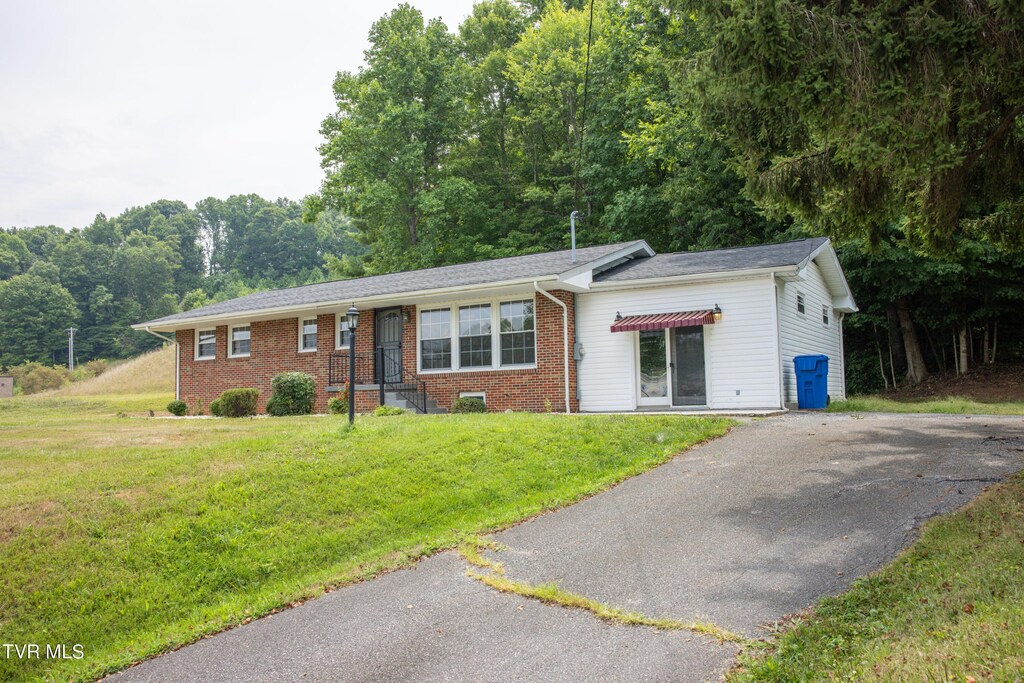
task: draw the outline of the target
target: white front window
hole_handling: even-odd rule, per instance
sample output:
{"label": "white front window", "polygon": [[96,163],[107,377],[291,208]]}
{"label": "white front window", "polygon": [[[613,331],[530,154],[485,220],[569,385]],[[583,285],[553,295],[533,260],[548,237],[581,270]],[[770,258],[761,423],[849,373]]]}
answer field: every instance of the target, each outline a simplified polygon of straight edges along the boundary
{"label": "white front window", "polygon": [[351,335],[348,324],[347,317],[345,314],[338,314],[336,317],[336,349],[342,349],[349,348],[350,344]]}
{"label": "white front window", "polygon": [[418,358],[420,371],[493,370],[508,367],[528,368],[536,365],[535,302],[531,299],[509,301],[495,300],[419,309],[418,314]]}
{"label": "white front window", "polygon": [[317,347],[318,330],[317,318],[299,319],[299,351],[306,352],[316,351]]}
{"label": "white front window", "polygon": [[249,325],[240,325],[230,327],[229,346],[229,357],[246,357],[250,355],[250,349],[251,333]]}
{"label": "white front window", "polygon": [[215,359],[216,355],[216,329],[210,329],[208,330],[196,330],[196,347],[195,358],[199,360]]}

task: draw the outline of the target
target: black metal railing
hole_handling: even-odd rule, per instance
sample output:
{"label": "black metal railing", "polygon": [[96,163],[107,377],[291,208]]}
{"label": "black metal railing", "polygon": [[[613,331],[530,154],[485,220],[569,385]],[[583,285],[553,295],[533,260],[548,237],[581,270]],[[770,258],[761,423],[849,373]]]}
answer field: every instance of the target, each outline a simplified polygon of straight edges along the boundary
{"label": "black metal railing", "polygon": [[[426,413],[428,406],[425,382],[404,368],[401,359],[401,349],[378,347],[374,353],[356,352],[355,357],[356,364],[354,381],[356,385],[376,385],[380,394],[379,399],[382,406],[385,402],[386,394],[392,393],[415,408],[417,412]],[[332,386],[347,386],[349,377],[350,359],[350,351],[338,351],[330,355],[328,361],[328,384]]]}
{"label": "black metal railing", "polygon": [[[328,361],[328,384],[334,386],[347,385],[350,369],[350,356],[348,351],[341,351],[330,354]],[[362,353],[356,352],[355,385],[378,384],[375,370],[375,353]]]}
{"label": "black metal railing", "polygon": [[385,393],[393,393],[411,405],[420,413],[427,413],[428,406],[425,382],[406,370],[403,366],[401,359],[401,350],[377,347],[377,365],[379,376],[380,404],[385,404]]}

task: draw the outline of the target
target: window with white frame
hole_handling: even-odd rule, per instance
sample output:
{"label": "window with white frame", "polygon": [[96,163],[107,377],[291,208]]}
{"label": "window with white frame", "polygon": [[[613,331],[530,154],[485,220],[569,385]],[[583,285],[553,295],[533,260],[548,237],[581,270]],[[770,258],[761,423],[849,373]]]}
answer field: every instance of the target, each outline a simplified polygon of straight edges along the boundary
{"label": "window with white frame", "polygon": [[801,293],[797,293],[797,312],[801,314],[805,314],[805,306],[804,295]]}
{"label": "window with white frame", "polygon": [[207,330],[196,330],[196,349],[195,358],[198,360],[212,359],[216,357],[216,329],[211,329]]}
{"label": "window with white frame", "polygon": [[424,310],[420,312],[420,348],[421,370],[447,370],[452,368],[451,309],[438,309]]}
{"label": "window with white frame", "polygon": [[459,364],[461,368],[470,368],[491,367],[493,343],[492,333],[491,304],[475,304],[459,307]]}
{"label": "window with white frame", "polygon": [[317,319],[315,317],[306,319],[300,319],[299,324],[299,351],[306,352],[316,351],[317,347],[318,328]]}
{"label": "window with white frame", "polygon": [[350,348],[350,343],[351,335],[348,324],[347,318],[345,314],[337,314],[336,333],[336,349]]}
{"label": "window with white frame", "polygon": [[534,302],[530,300],[504,302],[500,303],[500,335],[501,365],[526,365],[535,363],[536,351],[535,326],[534,315]]}
{"label": "window with white frame", "polygon": [[828,305],[822,305],[822,319],[824,325],[828,325],[830,317],[830,311]]}
{"label": "window with white frame", "polygon": [[251,334],[249,325],[240,325],[230,327],[229,345],[230,357],[242,357],[250,355],[250,348]]}
{"label": "window with white frame", "polygon": [[528,367],[536,364],[536,348],[534,299],[505,301],[493,300],[419,310],[418,350],[420,371],[496,370],[505,367]]}

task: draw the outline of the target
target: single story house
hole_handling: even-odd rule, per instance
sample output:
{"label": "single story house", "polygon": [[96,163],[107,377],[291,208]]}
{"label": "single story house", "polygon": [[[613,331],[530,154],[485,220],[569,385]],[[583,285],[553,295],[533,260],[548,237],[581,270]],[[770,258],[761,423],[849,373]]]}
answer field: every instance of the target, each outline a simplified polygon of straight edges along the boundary
{"label": "single story house", "polygon": [[[491,411],[629,411],[649,409],[747,410],[792,407],[797,402],[793,356],[822,353],[829,357],[828,393],[833,400],[845,398],[842,316],[858,309],[828,238],[814,238],[774,244],[709,251],[656,254],[644,240],[307,285],[258,293],[134,325],[178,344],[177,393],[187,404],[204,408],[226,388],[257,387],[264,405],[273,376],[285,370],[310,373],[317,383],[317,410],[324,411],[329,397],[346,388],[351,351],[356,358],[356,409],[362,412],[391,401],[422,411],[447,410],[459,396],[480,396]],[[348,328],[345,312],[354,305],[360,314],[354,335]]]}

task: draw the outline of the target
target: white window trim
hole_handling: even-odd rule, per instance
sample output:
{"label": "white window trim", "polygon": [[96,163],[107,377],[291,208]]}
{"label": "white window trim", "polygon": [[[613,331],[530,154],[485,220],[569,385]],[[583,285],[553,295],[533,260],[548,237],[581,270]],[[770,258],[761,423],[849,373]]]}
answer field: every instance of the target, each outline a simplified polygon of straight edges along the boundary
{"label": "white window trim", "polygon": [[[228,327],[227,350],[228,358],[246,358],[251,356],[252,338],[252,327],[250,322],[231,325]],[[233,346],[233,330],[248,326],[250,333],[250,352],[242,354],[235,354],[232,352]]]}
{"label": "white window trim", "polygon": [[[537,303],[535,294],[529,293],[520,296],[512,295],[494,298],[453,301],[416,307],[416,358],[417,374],[429,375],[434,374],[488,372],[511,370],[529,370],[537,368],[536,359],[539,353],[539,337],[537,319]],[[534,309],[534,350],[535,362],[528,364],[510,364],[502,365],[500,361],[501,336],[500,329],[500,302],[533,301]],[[459,349],[459,326],[458,315],[459,307],[476,305],[488,304],[491,308],[492,364],[487,366],[460,368],[459,363],[461,356]],[[421,326],[421,311],[433,310],[446,309],[450,310],[450,335],[452,354],[452,367],[447,369],[423,369],[421,354],[422,345]]]}
{"label": "white window trim", "polygon": [[[806,315],[807,304],[808,306],[807,298],[803,292],[797,291],[797,295],[795,305],[796,313],[799,315]],[[801,305],[804,308],[801,311]]]}
{"label": "white window trim", "polygon": [[823,327],[828,327],[830,326],[833,315],[831,308],[826,304],[822,304],[822,314],[821,318]]}
{"label": "white window trim", "polygon": [[[199,361],[207,361],[216,359],[216,327],[212,328],[207,328],[201,329],[197,327],[194,331],[194,360]],[[211,356],[199,356],[199,350],[200,345],[199,342],[201,332],[207,332],[212,330],[214,334],[214,354]]]}
{"label": "white window trim", "polygon": [[[320,336],[319,329],[319,318],[315,315],[311,317],[304,317],[300,316],[297,320],[298,332],[298,353],[315,353],[318,349]],[[303,327],[303,322],[306,320],[314,320],[317,327],[317,346],[310,348],[305,348],[303,345],[304,340]],[[251,337],[250,339],[250,346],[251,344]]]}
{"label": "white window trim", "polygon": [[459,394],[459,398],[478,398],[482,400],[486,406],[486,391],[461,391]]}
{"label": "white window trim", "polygon": [[[340,343],[343,322],[347,325],[347,313],[336,313],[335,330],[335,350],[346,350],[350,348],[350,344],[342,345]],[[349,337],[351,340],[351,333]]]}

